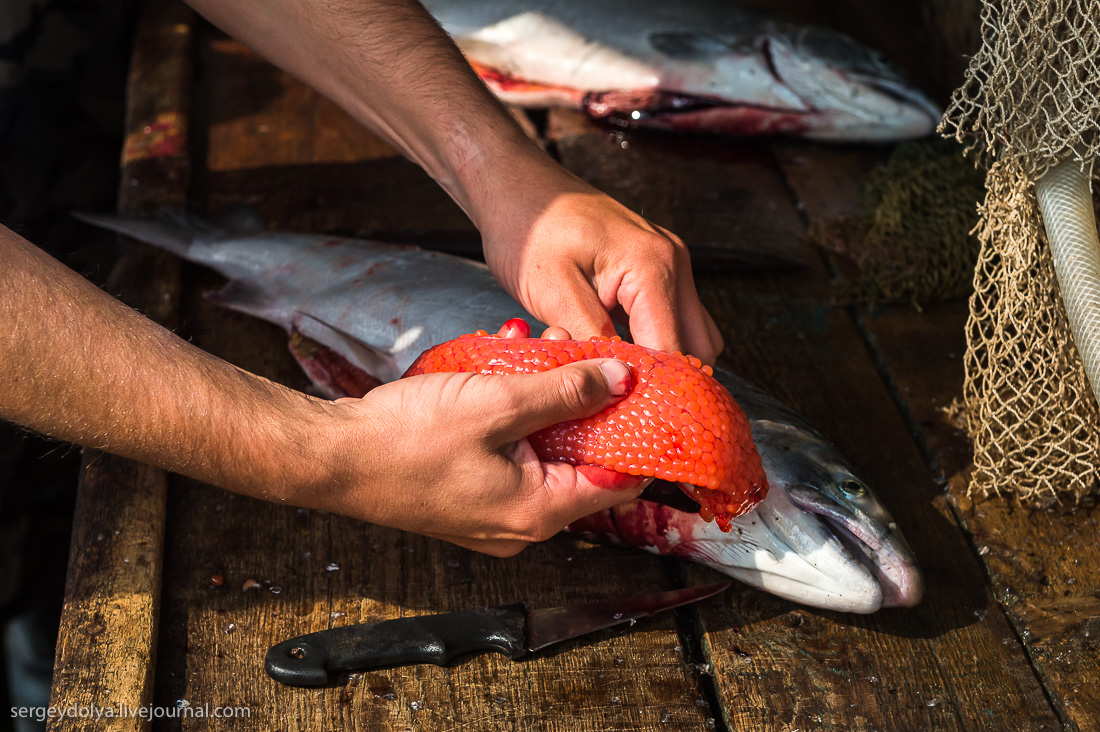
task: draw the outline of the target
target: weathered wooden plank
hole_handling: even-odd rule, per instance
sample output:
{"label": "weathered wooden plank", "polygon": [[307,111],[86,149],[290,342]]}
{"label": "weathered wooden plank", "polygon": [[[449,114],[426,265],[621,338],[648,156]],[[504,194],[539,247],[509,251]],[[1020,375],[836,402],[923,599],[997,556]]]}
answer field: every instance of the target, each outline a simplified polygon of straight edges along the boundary
{"label": "weathered wooden plank", "polygon": [[[560,158],[579,176],[618,199],[629,198],[630,206],[653,222],[678,234],[691,249],[696,269],[725,264],[736,270],[747,264],[808,266],[810,252],[800,241],[801,229],[796,212],[785,194],[783,180],[767,173],[772,161],[766,141],[731,142],[715,138],[679,138],[640,131],[622,131],[595,126],[582,114],[557,108],[549,113],[548,133]],[[665,174],[683,160],[690,160],[695,179]],[[643,147],[646,154],[635,154],[634,147]]]}
{"label": "weathered wooden plank", "polygon": [[[244,199],[267,221],[278,221],[286,230],[370,235],[391,240],[395,238],[443,249],[479,250],[480,237],[463,212],[423,170],[403,157],[322,96],[284,72],[267,63],[240,44],[208,28],[200,48],[196,98],[211,122],[196,132],[206,164],[195,171],[195,188],[204,191],[205,203],[211,210],[242,201],[241,190],[250,192]],[[302,120],[311,120],[309,131],[303,131]]]}
{"label": "weathered wooden plank", "polygon": [[[84,455],[78,494],[64,604],[56,652],[51,707],[63,710],[112,709],[117,716],[112,720],[51,719],[48,729],[148,730],[148,717],[138,716],[138,709],[151,704],[156,637],[159,618],[166,478],[163,471],[88,449]],[[127,214],[183,202],[188,173],[187,140],[194,16],[181,2],[145,2],[142,8],[128,83],[126,135],[118,210]],[[108,286],[128,303],[170,328],[174,325],[179,284],[177,260],[136,244],[119,262]]]}
{"label": "weathered wooden plank", "polygon": [[[182,479],[172,487],[167,543],[164,630],[161,637],[156,700],[169,707],[182,698],[194,706],[243,706],[252,710],[248,728],[277,729],[572,730],[704,729],[709,712],[685,663],[672,615],[564,645],[516,664],[497,656],[480,657],[451,668],[415,666],[355,675],[331,689],[305,690],[281,686],[262,673],[262,659],[269,646],[296,635],[339,625],[523,600],[538,608],[672,587],[660,559],[559,537],[509,560],[490,559],[441,542],[339,517],[258,502]],[[285,338],[277,329],[214,307],[199,294],[217,283],[217,277],[191,267],[185,269],[184,323],[195,344],[252,371],[302,389],[306,381],[286,353]],[[338,176],[334,185],[347,184],[346,170],[386,163],[368,145],[348,144],[348,161],[310,161],[308,148],[285,147],[305,152],[293,164],[303,173],[283,195],[283,207],[269,210],[272,227],[284,228],[312,206],[321,176],[307,173],[313,168]],[[217,200],[251,200],[268,194],[264,167],[238,179],[234,199],[216,172],[198,176],[191,203],[200,209]],[[279,125],[294,136],[309,136],[339,111],[323,107],[282,110]],[[253,86],[235,78],[242,71],[222,67],[217,55],[205,54],[207,99],[219,99],[223,82],[246,92]],[[208,158],[227,166],[237,137],[247,135],[249,116],[239,115],[237,132],[210,132]],[[393,225],[444,229],[452,222],[414,205],[415,190]],[[343,202],[334,211],[352,228],[375,215],[375,202]],[[209,719],[204,728],[229,728],[234,722]]]}
{"label": "weathered wooden plank", "polygon": [[[914,611],[886,611],[864,618],[809,611],[741,587],[723,602],[700,610],[715,682],[730,729],[820,728],[875,729],[890,725],[903,729],[1002,729],[1024,720],[1034,728],[1057,725],[1032,672],[1012,641],[1011,627],[985,610],[991,602],[980,570],[948,513],[929,506],[936,489],[846,310],[830,305],[829,277],[817,253],[803,248],[800,256],[814,264],[809,271],[738,279],[697,273],[697,284],[730,343],[728,364],[798,407],[865,470],[866,476],[902,525],[923,562],[930,586],[925,603]],[[662,192],[682,186],[681,198],[690,196],[696,181],[720,180],[731,189],[751,187],[759,197],[753,207],[784,218],[779,224],[760,214],[757,227],[787,226],[795,246],[808,248],[781,175],[763,160],[750,171],[715,163],[724,143],[714,143],[718,152],[703,162],[708,174],[699,175],[699,158],[669,156],[634,138],[613,176],[603,174],[607,164],[600,151],[605,131],[574,135],[568,146],[558,145],[565,163],[583,175],[593,175],[616,196],[677,231],[688,241],[707,237],[707,227],[724,226],[722,214],[676,218],[677,197]],[[645,170],[644,180],[660,179],[660,194],[625,174],[627,170]],[[695,582],[712,575],[693,567],[687,575]]]}
{"label": "weathered wooden plank", "polygon": [[[911,429],[921,431],[926,461],[941,486],[949,477],[952,485],[961,486],[961,474],[969,464],[969,452],[962,434],[949,418],[946,409],[961,387],[965,302],[927,307],[922,315],[905,307],[887,307],[874,316],[862,314],[859,321],[888,371],[896,395],[903,400],[903,413]],[[976,610],[980,622],[965,629],[968,640],[961,637],[945,643],[936,641],[934,652],[942,658],[949,650],[962,651],[963,641],[984,648],[976,673],[984,673],[995,664],[1004,674],[999,680],[987,675],[983,683],[993,688],[1000,686],[1005,700],[1002,713],[1019,712],[1022,703],[1030,715],[1031,728],[1058,724],[1022,655],[1015,650],[1019,642],[992,601]],[[854,189],[835,185],[835,179],[859,180],[859,167],[870,165],[873,159],[843,161],[832,151],[788,143],[777,145],[778,157],[811,222],[853,212],[855,204]],[[941,538],[931,541],[928,532],[905,529],[927,570],[929,557],[934,562],[969,560],[974,555],[953,536],[946,546]],[[935,494],[926,487],[906,496],[921,496],[948,526],[957,516],[950,504],[950,495]],[[971,719],[962,717],[968,728],[1009,723],[998,714]],[[980,708],[982,696],[967,690],[976,680],[952,675],[952,680]],[[884,405],[888,395],[880,389],[875,402]],[[1003,598],[1003,588],[993,587],[993,598]],[[999,650],[992,641],[1000,638],[1003,646]],[[901,516],[918,515],[905,509]],[[938,576],[929,570],[931,582]],[[976,573],[966,570],[972,581]]]}
{"label": "weathered wooden plank", "polygon": [[[262,672],[262,660],[269,646],[295,635],[341,625],[526,600],[534,607],[587,601],[662,586],[666,582],[657,560],[560,537],[505,561],[482,556],[437,541],[341,518],[260,503],[189,483],[172,490],[171,516],[186,515],[189,521],[170,523],[165,624],[180,636],[164,639],[157,697],[166,706],[181,698],[193,705],[231,705],[251,708],[250,729],[317,728],[377,729],[594,730],[704,729],[707,710],[696,704],[697,693],[683,661],[672,618],[668,614],[623,631],[606,631],[515,664],[498,656],[483,656],[450,668],[415,666],[359,674],[325,690],[294,689],[275,683]],[[242,590],[249,579],[262,584],[257,590]],[[215,573],[225,579],[219,588],[209,582]]]}
{"label": "weathered wooden plank", "polygon": [[1030,658],[1062,720],[1068,727],[1085,730],[1100,729],[1100,693],[1095,682],[1100,676],[1095,626],[1100,615],[1096,575],[1100,566],[1100,553],[1093,538],[1097,530],[1096,503],[1088,498],[1079,506],[1059,505],[1044,510],[1019,506],[1012,498],[967,497],[967,472],[970,466],[969,442],[943,409],[961,394],[966,303],[952,303],[927,309],[923,317],[893,307],[865,322],[883,359],[893,375],[902,398],[949,487],[945,498],[950,501],[970,534],[970,539],[992,580],[995,595],[1028,650]]}

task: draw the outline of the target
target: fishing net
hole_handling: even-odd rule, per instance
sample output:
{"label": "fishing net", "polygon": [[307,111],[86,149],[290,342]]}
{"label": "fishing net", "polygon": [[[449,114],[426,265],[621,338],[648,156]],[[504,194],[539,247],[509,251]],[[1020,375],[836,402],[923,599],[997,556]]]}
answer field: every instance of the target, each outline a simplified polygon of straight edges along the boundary
{"label": "fishing net", "polygon": [[1071,333],[1035,193],[1035,185],[1054,165],[1071,158],[1092,179],[1092,162],[1100,153],[1100,0],[983,0],[981,50],[973,57],[963,86],[955,92],[940,131],[965,143],[987,170],[985,198],[976,232],[981,245],[971,300],[962,415],[975,449],[975,468],[970,489],[985,493],[1014,494],[1026,500],[1045,502],[1095,491],[1100,480],[1100,412]]}
{"label": "fishing net", "polygon": [[902,143],[893,150],[889,160],[866,175],[861,195],[862,214],[812,225],[809,238],[820,246],[852,261],[859,275],[841,282],[846,300],[867,303],[905,302],[919,309],[924,304],[965,297],[969,294],[979,250],[978,241],[972,233],[979,217],[973,203],[982,197],[984,175],[963,156],[961,146],[949,139]]}

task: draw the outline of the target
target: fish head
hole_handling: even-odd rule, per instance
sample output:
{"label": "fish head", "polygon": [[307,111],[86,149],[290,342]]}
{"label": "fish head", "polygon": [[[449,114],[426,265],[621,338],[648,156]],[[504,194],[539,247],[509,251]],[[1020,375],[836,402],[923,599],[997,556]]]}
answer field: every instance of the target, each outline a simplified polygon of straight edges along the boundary
{"label": "fish head", "polygon": [[924,137],[931,133],[939,122],[941,112],[934,103],[911,83],[900,70],[885,60],[881,54],[836,31],[816,27],[775,25],[757,39],[759,53],[763,54],[772,75],[808,107],[827,119],[804,132],[805,137],[825,140],[882,141]]}
{"label": "fish head", "polygon": [[[661,90],[629,116],[639,124],[688,130],[725,131],[736,134],[782,133],[829,141],[890,141],[927,136],[939,122],[941,111],[896,68],[875,51],[838,32],[827,29],[762,19],[747,25],[748,32],[662,31],[648,35],[649,46],[663,59],[657,84]],[[616,107],[626,110],[638,100],[616,100],[607,94],[593,112]]]}
{"label": "fish head", "polygon": [[[768,534],[765,543],[777,557],[768,571],[774,575],[766,584],[777,585],[783,580],[804,584],[791,586],[785,596],[808,604],[857,612],[871,612],[881,607],[913,607],[923,596],[923,579],[909,546],[888,511],[842,455],[814,431],[788,421],[754,420],[753,432],[769,481],[769,496],[755,511],[740,518],[753,523],[754,535]],[[823,592],[841,598],[829,605],[818,595]]]}

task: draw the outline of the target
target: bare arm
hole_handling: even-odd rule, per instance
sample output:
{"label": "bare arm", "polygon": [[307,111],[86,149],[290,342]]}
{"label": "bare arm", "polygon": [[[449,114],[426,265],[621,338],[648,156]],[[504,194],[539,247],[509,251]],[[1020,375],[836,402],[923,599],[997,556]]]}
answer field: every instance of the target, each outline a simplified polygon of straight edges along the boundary
{"label": "bare arm", "polygon": [[0,251],[5,265],[0,269],[0,322],[6,324],[0,336],[0,416],[59,439],[99,448],[271,500],[294,499],[294,487],[302,483],[301,467],[279,458],[287,454],[323,462],[322,446],[312,441],[326,417],[319,401],[243,371],[196,348],[122,304],[5,227],[0,227]]}
{"label": "bare arm", "polygon": [[[265,500],[326,510],[442,538],[467,547],[501,555],[515,553],[531,541],[545,539],[579,517],[635,497],[642,487],[640,480],[620,475],[603,488],[570,465],[540,463],[525,436],[551,424],[595,414],[627,392],[630,371],[617,361],[575,363],[543,374],[509,377],[445,374],[416,377],[379,387],[364,398],[333,402],[315,399],[239,369],[196,348],[106,294],[6,228],[0,231],[0,416],[56,438],[103,449]],[[431,434],[433,449],[425,449],[425,434]]]}
{"label": "bare arm", "polygon": [[465,210],[482,233],[487,263],[501,284],[532,313],[547,323],[563,326],[579,337],[613,333],[609,312],[620,305],[630,317],[630,329],[637,343],[664,350],[683,350],[712,364],[722,347],[721,335],[700,302],[693,282],[688,254],[681,241],[567,172],[532,143],[466,64],[455,46],[416,0],[188,0],[204,15],[281,67],[309,83],[387,139],[430,173]]}

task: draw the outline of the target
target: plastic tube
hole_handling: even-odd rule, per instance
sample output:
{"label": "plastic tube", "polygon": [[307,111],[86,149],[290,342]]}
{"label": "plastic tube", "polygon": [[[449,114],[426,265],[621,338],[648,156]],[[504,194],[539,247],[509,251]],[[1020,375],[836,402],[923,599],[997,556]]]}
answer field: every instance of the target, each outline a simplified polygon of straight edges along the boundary
{"label": "plastic tube", "polygon": [[1100,402],[1100,243],[1088,177],[1083,173],[1080,164],[1070,159],[1062,162],[1050,169],[1036,184],[1036,193],[1051,249],[1055,269],[1074,342],[1080,353],[1087,376],[1094,394]]}

